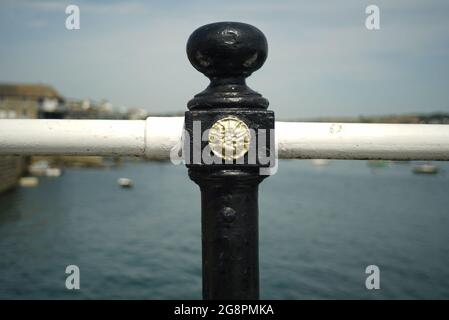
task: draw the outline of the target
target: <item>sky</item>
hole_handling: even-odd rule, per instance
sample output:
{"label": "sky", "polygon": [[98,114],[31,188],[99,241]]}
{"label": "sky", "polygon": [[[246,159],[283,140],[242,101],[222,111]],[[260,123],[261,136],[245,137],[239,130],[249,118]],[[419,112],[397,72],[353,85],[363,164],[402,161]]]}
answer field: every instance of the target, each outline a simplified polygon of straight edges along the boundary
{"label": "sky", "polygon": [[[264,32],[268,40],[269,52],[265,65],[248,79],[249,86],[264,95],[270,102],[270,108],[281,118],[300,118],[437,112],[449,112],[449,0],[392,0],[302,1],[245,0],[109,1],[50,1],[0,0],[0,82],[25,83],[43,83],[53,85],[65,98],[109,100],[116,106],[141,107],[156,113],[184,111],[188,100],[207,86],[209,80],[190,66],[185,51],[186,40],[193,31],[204,24],[220,21],[237,21],[252,24]],[[380,8],[380,30],[368,30],[365,26],[365,8],[372,3]],[[65,9],[70,3],[80,7],[80,30],[67,30]]]}

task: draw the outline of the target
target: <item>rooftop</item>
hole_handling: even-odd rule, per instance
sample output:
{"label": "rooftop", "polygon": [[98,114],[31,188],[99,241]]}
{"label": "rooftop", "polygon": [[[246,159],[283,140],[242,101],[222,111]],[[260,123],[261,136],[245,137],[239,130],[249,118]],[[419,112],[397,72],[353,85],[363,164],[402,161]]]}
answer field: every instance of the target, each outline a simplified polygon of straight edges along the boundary
{"label": "rooftop", "polygon": [[40,84],[0,84],[0,97],[23,97],[39,99],[44,98],[55,98],[59,100],[63,100],[63,97],[52,87],[48,85]]}

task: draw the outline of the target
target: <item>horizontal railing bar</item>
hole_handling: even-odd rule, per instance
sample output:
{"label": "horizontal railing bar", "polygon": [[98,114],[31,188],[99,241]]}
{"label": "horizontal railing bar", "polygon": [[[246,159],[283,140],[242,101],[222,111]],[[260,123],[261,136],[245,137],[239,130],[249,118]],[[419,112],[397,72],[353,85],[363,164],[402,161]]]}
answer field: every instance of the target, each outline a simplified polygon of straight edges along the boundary
{"label": "horizontal railing bar", "polygon": [[369,159],[400,160],[449,160],[449,125],[419,124],[392,124],[338,123],[314,123],[276,122],[276,130],[279,158],[288,159],[352,159],[356,160]]}
{"label": "horizontal railing bar", "polygon": [[[168,160],[172,149],[180,146],[184,117],[150,117],[145,120],[58,120],[4,119],[0,120],[0,155],[97,155],[120,156],[146,156],[151,159]],[[283,159],[374,159],[397,160],[449,160],[449,125],[408,124],[380,124],[289,122],[276,122],[276,139],[278,147],[278,158]]]}
{"label": "horizontal railing bar", "polygon": [[9,119],[0,121],[0,155],[112,155],[143,155],[145,146],[145,120],[123,120],[56,120]]}

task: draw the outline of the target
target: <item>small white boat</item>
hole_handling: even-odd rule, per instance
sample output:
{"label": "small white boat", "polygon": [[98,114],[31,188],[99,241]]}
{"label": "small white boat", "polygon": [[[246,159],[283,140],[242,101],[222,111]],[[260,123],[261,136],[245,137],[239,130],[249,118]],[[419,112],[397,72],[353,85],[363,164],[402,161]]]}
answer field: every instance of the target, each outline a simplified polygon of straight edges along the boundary
{"label": "small white boat", "polygon": [[328,159],[313,159],[311,160],[314,167],[315,166],[320,167],[324,166],[328,166],[330,162]]}
{"label": "small white boat", "polygon": [[117,181],[118,184],[123,188],[129,188],[133,187],[133,181],[131,179],[127,178],[119,178]]}
{"label": "small white boat", "polygon": [[440,169],[436,166],[432,164],[420,164],[413,167],[413,173],[418,174],[437,174],[439,170]]}
{"label": "small white boat", "polygon": [[29,166],[29,172],[34,175],[46,175],[46,172],[49,167],[49,166],[48,162],[44,160],[40,160],[40,161],[35,162]]}
{"label": "small white boat", "polygon": [[47,168],[46,171],[46,176],[51,177],[57,177],[61,176],[61,169],[57,168]]}
{"label": "small white boat", "polygon": [[22,187],[36,187],[38,184],[38,178],[36,177],[23,177],[19,179],[19,185]]}

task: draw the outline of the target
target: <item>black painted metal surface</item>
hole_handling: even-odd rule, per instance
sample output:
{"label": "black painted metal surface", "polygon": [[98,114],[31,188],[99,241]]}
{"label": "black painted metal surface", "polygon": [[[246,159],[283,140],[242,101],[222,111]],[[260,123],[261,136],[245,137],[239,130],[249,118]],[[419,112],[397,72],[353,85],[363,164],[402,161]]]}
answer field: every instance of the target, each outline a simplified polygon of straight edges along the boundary
{"label": "black painted metal surface", "polygon": [[[250,25],[236,22],[221,22],[203,26],[192,33],[187,44],[187,53],[190,61],[195,68],[206,75],[211,81],[209,87],[189,101],[185,119],[186,136],[183,153],[186,159],[190,178],[199,185],[201,191],[202,215],[203,289],[203,299],[259,299],[258,237],[258,185],[266,176],[260,174],[260,167],[274,165],[274,148],[269,139],[270,129],[274,129],[274,112],[266,110],[269,102],[246,85],[245,78],[261,67],[266,60],[268,49],[266,38],[260,30]],[[223,139],[223,145],[235,148],[246,132],[243,127],[257,132],[266,130],[267,143],[258,144],[261,135],[253,135],[247,140],[253,142],[244,156],[237,157],[237,150],[234,158],[226,162],[219,156],[214,159],[224,161],[216,163],[207,163],[204,159],[192,156],[197,152],[205,150],[212,142],[211,138],[200,141],[194,139],[196,128],[194,122],[199,123],[201,136],[215,125],[219,129],[213,139]],[[268,164],[257,160],[252,162],[249,155],[251,151],[266,153],[271,160]],[[238,128],[233,131],[226,127],[231,124]],[[214,152],[220,155],[220,150]]]}

